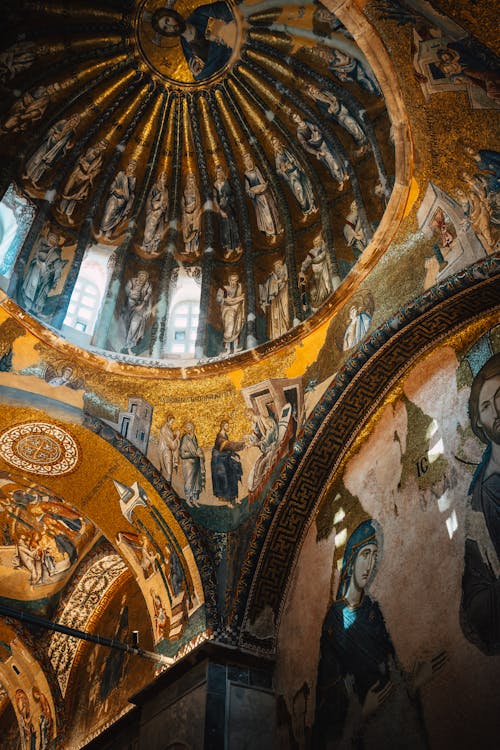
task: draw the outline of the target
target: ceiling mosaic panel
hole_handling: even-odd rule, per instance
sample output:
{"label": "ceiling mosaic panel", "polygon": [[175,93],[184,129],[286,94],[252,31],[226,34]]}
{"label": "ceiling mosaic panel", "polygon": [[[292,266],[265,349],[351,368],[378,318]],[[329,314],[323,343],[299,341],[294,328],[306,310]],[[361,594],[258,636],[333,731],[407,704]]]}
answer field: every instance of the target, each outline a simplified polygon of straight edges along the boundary
{"label": "ceiling mosaic panel", "polygon": [[27,6],[21,17],[13,13],[23,37],[2,55],[3,112],[0,116],[0,150],[19,156],[11,174],[10,209],[25,240],[17,253],[6,249],[3,287],[14,300],[44,325],[57,330],[74,343],[120,361],[160,365],[183,365],[226,358],[280,337],[323,307],[364,252],[385,211],[394,179],[394,148],[382,90],[365,56],[345,26],[321,4],[240,3],[148,0],[64,6],[55,2]]}

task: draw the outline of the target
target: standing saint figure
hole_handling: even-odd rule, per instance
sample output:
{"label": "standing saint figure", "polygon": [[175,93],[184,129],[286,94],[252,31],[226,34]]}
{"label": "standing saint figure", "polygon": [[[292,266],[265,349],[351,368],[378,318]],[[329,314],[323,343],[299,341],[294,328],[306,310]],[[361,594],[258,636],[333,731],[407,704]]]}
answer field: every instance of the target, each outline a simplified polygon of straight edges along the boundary
{"label": "standing saint figure", "polygon": [[324,113],[327,118],[333,119],[339,123],[353,138],[360,149],[365,152],[367,145],[367,139],[365,134],[357,121],[342,102],[331,91],[321,91],[317,86],[310,84],[306,89],[308,94],[317,104],[320,110]]}
{"label": "standing saint figure", "polygon": [[136,175],[137,160],[131,160],[128,165],[125,171],[119,171],[111,184],[109,194],[101,221],[100,231],[106,238],[110,238],[113,233],[128,216],[132,208],[135,197]]}
{"label": "standing saint figure", "polygon": [[49,294],[56,286],[61,277],[62,271],[68,261],[62,259],[59,236],[53,232],[49,232],[47,236],[42,238],[29,265],[22,284],[22,304],[27,310],[36,314],[42,314],[45,303]]}
{"label": "standing saint figure", "polygon": [[369,238],[363,227],[359,214],[358,207],[356,201],[352,201],[348,214],[345,218],[345,224],[343,230],[343,234],[347,244],[352,247],[355,259],[358,259],[368,244]]}
{"label": "standing saint figure", "polygon": [[287,332],[290,326],[290,320],[288,298],[288,273],[286,263],[281,259],[276,259],[273,264],[273,270],[266,280],[264,284],[259,285],[259,294],[260,304],[263,311],[267,316],[268,339],[272,340]]}
{"label": "standing saint figure", "polygon": [[242,285],[237,274],[232,272],[228,279],[228,283],[218,290],[216,299],[221,306],[221,315],[223,327],[223,340],[225,353],[238,352],[241,348],[238,344],[238,340],[244,323],[245,305],[245,296]]}
{"label": "standing saint figure", "polygon": [[319,46],[316,53],[321,60],[327,64],[330,71],[342,82],[348,81],[357,83],[369,93],[381,96],[381,90],[371,68],[367,65],[366,68],[359,60],[336,48],[332,48]]}
{"label": "standing saint figure", "polygon": [[232,189],[221,164],[216,164],[215,171],[216,178],[213,187],[213,198],[215,207],[219,217],[220,239],[224,252],[224,256],[227,260],[233,255],[239,255],[241,250],[238,226],[236,217],[237,213]]}
{"label": "standing saint figure", "polygon": [[447,660],[447,652],[441,652],[428,661],[416,663],[410,674],[405,674],[398,660],[378,602],[366,592],[375,574],[380,532],[374,521],[366,520],[355,529],[347,541],[343,558],[338,592],[325,617],[322,630],[317,682],[313,747],[322,750],[347,747],[366,748],[404,748],[408,750],[422,750],[428,747],[418,690],[444,667]]}
{"label": "standing saint figure", "polygon": [[47,170],[58,160],[64,157],[68,151],[74,144],[75,130],[81,119],[81,114],[75,113],[68,119],[63,119],[59,121],[49,129],[44,141],[27,162],[23,177],[30,180],[35,187]]}
{"label": "standing saint figure", "polygon": [[152,286],[150,281],[148,272],[141,270],[137,275],[128,281],[125,288],[126,300],[126,306],[123,315],[126,328],[126,338],[125,345],[129,354],[132,354],[132,348],[137,346],[142,340],[145,330],[146,324],[151,314],[152,300]]}
{"label": "standing saint figure", "polygon": [[60,89],[60,85],[56,83],[48,86],[40,85],[32,92],[29,91],[24,94],[14,103],[6,120],[2,125],[1,132],[21,132],[42,118],[51,100],[51,96]]}
{"label": "standing saint figure", "polygon": [[95,179],[101,170],[103,162],[103,153],[106,149],[107,143],[106,139],[102,139],[95,145],[90,147],[86,152],[79,160],[68,179],[62,193],[60,204],[60,211],[66,215],[71,223],[74,223],[72,217],[76,206],[88,197],[91,188]]}
{"label": "standing saint figure", "polygon": [[182,219],[182,227],[184,246],[184,254],[190,254],[199,255],[199,247],[201,231],[201,213],[202,215],[200,194],[196,182],[195,175],[191,172],[186,175],[186,181],[184,191],[181,199]]}
{"label": "standing saint figure", "polygon": [[167,184],[167,175],[165,171],[159,174],[157,182],[154,183],[149,193],[146,205],[146,216],[142,247],[147,253],[157,253],[167,225],[168,218],[169,198]]}
{"label": "standing saint figure", "polygon": [[229,439],[229,422],[226,418],[220,422],[220,428],[217,434],[212,451],[211,466],[213,492],[214,496],[223,501],[229,506],[233,506],[235,502],[239,504],[238,495],[238,485],[243,475],[240,458],[238,452],[245,448],[245,443],[241,441],[233,441]]}
{"label": "standing saint figure", "polygon": [[302,169],[301,169],[297,160],[290,150],[283,145],[276,136],[272,136],[271,141],[275,154],[275,163],[277,173],[285,180],[297,201],[304,215],[308,215],[316,210],[312,186],[310,181]]}
{"label": "standing saint figure", "polygon": [[179,438],[180,432],[178,429],[174,431],[173,426],[175,419],[173,413],[167,413],[164,423],[160,430],[159,448],[160,460],[160,470],[167,481],[171,484],[173,470],[177,471],[179,459]]}
{"label": "standing saint figure", "polygon": [[500,654],[500,433],[500,353],[495,353],[483,366],[476,375],[472,383],[469,399],[469,413],[471,429],[486,447],[482,459],[473,476],[469,489],[470,500],[467,504],[464,567],[462,582],[461,625],[465,636],[486,655]]}
{"label": "standing saint figure", "polygon": [[193,422],[187,422],[185,425],[185,432],[180,441],[179,450],[179,454],[182,464],[185,498],[188,505],[199,507],[198,499],[205,485],[205,460],[202,448],[198,445],[198,441],[195,432],[195,427]]}
{"label": "standing saint figure", "polygon": [[299,283],[305,287],[308,282],[310,300],[313,311],[318,309],[341,283],[340,277],[332,274],[330,260],[326,245],[321,234],[313,240],[313,247],[309,251],[301,266],[299,274]]}
{"label": "standing saint figure", "polygon": [[334,180],[339,183],[338,190],[342,192],[349,177],[344,165],[326,142],[323,135],[317,126],[310,122],[304,121],[298,113],[292,113],[292,120],[297,126],[297,138],[304,149],[309,153],[315,156],[325,167],[330,173]]}
{"label": "standing saint figure", "polygon": [[38,704],[40,713],[39,716],[39,729],[40,733],[39,750],[48,750],[53,735],[54,721],[50,704],[47,698],[35,684],[32,688],[32,695],[36,705]]}
{"label": "standing saint figure", "polygon": [[246,153],[243,158],[245,169],[244,175],[246,192],[253,204],[255,210],[258,229],[268,237],[274,237],[278,235],[282,232],[282,228],[274,196],[267,182],[264,178],[260,170],[256,167],[250,154]]}
{"label": "standing saint figure", "polygon": [[357,345],[361,341],[368,331],[371,321],[371,315],[368,311],[360,309],[355,305],[352,305],[349,310],[349,320],[344,333],[342,349],[344,351],[348,351]]}

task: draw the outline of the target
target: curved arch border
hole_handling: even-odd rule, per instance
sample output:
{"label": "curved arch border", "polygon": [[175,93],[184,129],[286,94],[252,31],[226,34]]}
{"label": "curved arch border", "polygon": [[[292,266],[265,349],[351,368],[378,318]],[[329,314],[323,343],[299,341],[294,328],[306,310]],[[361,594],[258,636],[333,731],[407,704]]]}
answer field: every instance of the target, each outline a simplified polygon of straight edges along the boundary
{"label": "curved arch border", "polygon": [[[500,256],[489,258],[466,269],[406,305],[380,327],[373,334],[343,366],[314,410],[281,473],[265,501],[252,538],[235,595],[233,608],[225,636],[240,646],[268,655],[274,652],[279,623],[291,574],[305,534],[322,494],[346,453],[391,388],[421,355],[465,325],[486,314],[500,308]],[[266,626],[270,619],[273,623],[268,634],[257,637],[255,623],[265,615]]]}
{"label": "curved arch border", "polygon": [[148,359],[134,363],[119,361],[110,354],[109,358],[99,353],[82,349],[60,337],[58,333],[43,326],[0,290],[0,305],[33,335],[47,345],[66,354],[82,365],[90,365],[98,370],[135,378],[156,379],[162,377],[167,373],[170,378],[183,380],[200,378],[250,366],[303,339],[322,325],[340,310],[382,258],[408,210],[414,166],[413,143],[409,118],[404,103],[404,99],[393,62],[381,36],[354,0],[322,0],[325,7],[337,16],[353,36],[360,49],[366,57],[381,86],[385,105],[391,120],[395,151],[395,180],[390,199],[379,225],[369,245],[339,288],[315,315],[297,326],[276,340],[266,343],[227,360],[209,361],[194,365],[174,367],[148,364]]}

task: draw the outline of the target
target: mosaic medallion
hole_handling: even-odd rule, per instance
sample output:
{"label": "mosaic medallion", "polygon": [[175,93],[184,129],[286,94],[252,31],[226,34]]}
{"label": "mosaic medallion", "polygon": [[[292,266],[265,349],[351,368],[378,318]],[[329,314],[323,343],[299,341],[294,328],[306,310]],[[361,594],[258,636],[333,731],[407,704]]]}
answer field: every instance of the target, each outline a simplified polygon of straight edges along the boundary
{"label": "mosaic medallion", "polygon": [[176,1],[175,8],[166,6],[164,0],[146,0],[141,4],[136,21],[136,36],[139,48],[148,65],[165,80],[175,84],[192,85],[218,79],[231,61],[235,59],[241,41],[241,23],[234,9],[229,2],[218,1],[210,3],[188,0]]}
{"label": "mosaic medallion", "polygon": [[79,459],[79,452],[76,442],[67,432],[53,424],[38,422],[32,422],[15,426],[4,432],[0,438],[0,454],[3,459],[10,464],[25,471],[36,474],[48,476],[64,475],[75,469]]}

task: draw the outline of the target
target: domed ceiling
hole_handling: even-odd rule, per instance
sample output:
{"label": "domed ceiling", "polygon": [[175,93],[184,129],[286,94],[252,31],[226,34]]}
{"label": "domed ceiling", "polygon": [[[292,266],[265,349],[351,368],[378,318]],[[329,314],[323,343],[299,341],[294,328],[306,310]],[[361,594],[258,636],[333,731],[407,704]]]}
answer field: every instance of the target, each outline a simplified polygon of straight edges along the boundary
{"label": "domed ceiling", "polygon": [[[11,298],[42,324],[80,346],[119,361],[168,367],[225,358],[279,338],[323,307],[367,247],[388,203],[395,170],[389,119],[380,87],[362,51],[342,23],[321,4],[233,2],[102,0],[98,2],[8,3],[15,30],[0,56],[0,78],[3,91],[0,138],[4,180],[11,185],[2,204],[4,229],[0,282]],[[9,219],[12,225],[12,241],[6,236]]]}

